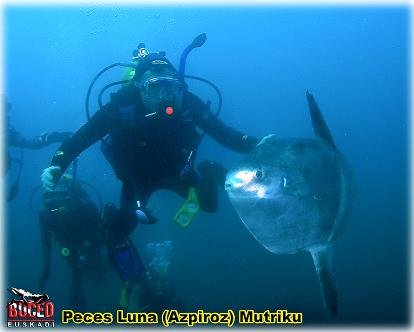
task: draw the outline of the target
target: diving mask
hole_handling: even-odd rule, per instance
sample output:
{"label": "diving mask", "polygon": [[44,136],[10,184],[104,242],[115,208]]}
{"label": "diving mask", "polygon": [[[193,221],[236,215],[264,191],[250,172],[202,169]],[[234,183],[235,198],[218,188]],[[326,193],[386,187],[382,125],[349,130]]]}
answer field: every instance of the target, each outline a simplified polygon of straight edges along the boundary
{"label": "diving mask", "polygon": [[181,96],[184,86],[182,82],[179,79],[170,77],[151,77],[143,82],[141,86],[141,91],[142,95],[146,98],[156,98],[163,99],[176,98]]}

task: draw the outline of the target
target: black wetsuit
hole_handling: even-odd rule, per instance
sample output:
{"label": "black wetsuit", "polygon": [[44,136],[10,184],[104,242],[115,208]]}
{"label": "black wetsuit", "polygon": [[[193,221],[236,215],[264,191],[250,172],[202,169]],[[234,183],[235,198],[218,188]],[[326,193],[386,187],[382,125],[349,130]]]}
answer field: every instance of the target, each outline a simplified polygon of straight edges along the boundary
{"label": "black wetsuit", "polygon": [[[151,193],[158,189],[170,189],[187,198],[189,186],[196,187],[201,209],[208,211],[214,211],[217,207],[217,186],[209,175],[208,169],[201,176],[193,170],[183,172],[187,164],[192,151],[194,156],[200,140],[200,134],[197,129],[201,129],[225,147],[239,152],[246,153],[253,149],[257,142],[256,138],[245,135],[225,125],[214,116],[206,105],[196,96],[189,92],[185,93],[183,101],[183,109],[171,115],[158,113],[152,116],[145,116],[151,113],[142,103],[139,89],[133,85],[129,85],[112,94],[110,102],[101,109],[79,130],[59,148],[52,161],[52,166],[60,166],[63,171],[67,168],[71,161],[92,144],[109,133],[111,142],[113,158],[118,163],[113,169],[123,183],[121,202],[121,209],[131,212],[136,210],[136,204],[138,200],[145,206]],[[224,181],[223,173],[220,183]],[[199,171],[203,173],[203,168]]]}

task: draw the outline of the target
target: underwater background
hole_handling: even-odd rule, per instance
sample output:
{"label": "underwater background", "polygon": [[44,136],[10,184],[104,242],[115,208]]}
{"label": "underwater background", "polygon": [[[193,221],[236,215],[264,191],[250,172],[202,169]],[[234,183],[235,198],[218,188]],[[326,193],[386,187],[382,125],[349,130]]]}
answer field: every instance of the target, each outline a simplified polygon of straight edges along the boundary
{"label": "underwater background", "polygon": [[[338,317],[330,318],[323,307],[318,281],[309,253],[277,256],[267,251],[256,241],[239,220],[225,193],[220,190],[219,209],[215,214],[200,212],[188,229],[182,230],[170,221],[183,201],[178,195],[165,191],[156,192],[150,199],[150,205],[159,221],[154,225],[139,225],[132,236],[146,263],[147,259],[146,243],[170,239],[174,246],[172,265],[177,296],[187,312],[202,309],[213,312],[242,309],[269,310],[285,309],[291,312],[303,312],[304,325],[384,326],[408,324],[410,307],[409,265],[409,28],[410,7],[280,6],[139,6],[111,6],[94,4],[87,6],[5,6],[4,11],[5,94],[13,106],[8,118],[10,123],[27,138],[48,131],[76,131],[85,121],[85,95],[91,80],[104,67],[115,62],[129,62],[132,50],[142,41],[150,51],[166,51],[170,61],[177,66],[182,51],[198,34],[206,32],[208,41],[190,54],[185,73],[207,78],[218,86],[223,96],[223,109],[219,119],[242,132],[261,137],[273,132],[280,137],[309,137],[313,136],[305,95],[307,89],[315,96],[336,143],[353,167],[358,187],[356,204],[345,231],[335,245],[339,299]],[[31,194],[40,183],[40,174],[49,164],[58,144],[39,150],[25,150],[19,194],[14,201],[7,203],[5,243],[6,251],[5,286],[21,288],[36,293],[42,259],[38,216],[28,207]],[[79,160],[78,177],[96,187],[104,201],[118,204],[120,185],[97,143],[82,154]],[[57,251],[52,258],[53,270],[45,291],[56,305],[56,322],[61,309],[69,309],[67,295],[71,271]],[[114,273],[100,283],[89,283],[88,300],[90,311],[111,311],[118,306],[120,282]],[[205,159],[217,160],[229,167],[237,163],[243,155],[225,149],[209,137],[205,137],[198,152],[197,163]],[[121,79],[122,69],[115,68],[96,83],[91,99],[91,111],[96,112],[98,91],[106,84]],[[213,111],[217,106],[217,96],[209,86],[193,81],[188,81],[191,90],[205,101],[211,100]],[[39,194],[32,199],[35,210],[41,208]],[[16,164],[7,175],[10,183],[16,176]],[[10,154],[19,156],[19,149],[10,148]],[[98,203],[96,195],[91,191],[91,197]]]}

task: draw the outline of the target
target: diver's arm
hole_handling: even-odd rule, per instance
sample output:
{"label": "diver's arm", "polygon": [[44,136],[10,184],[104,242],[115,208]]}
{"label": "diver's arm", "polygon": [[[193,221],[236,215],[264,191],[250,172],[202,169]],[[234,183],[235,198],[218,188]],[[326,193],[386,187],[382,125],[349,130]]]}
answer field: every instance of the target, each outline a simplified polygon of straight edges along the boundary
{"label": "diver's arm", "polygon": [[50,166],[59,166],[61,169],[62,174],[72,161],[90,146],[106,135],[116,125],[117,119],[113,117],[109,114],[109,106],[105,106],[94,114],[88,122],[84,125],[68,140],[61,145],[55,153]]}
{"label": "diver's arm", "polygon": [[10,127],[8,137],[8,145],[10,146],[23,148],[30,149],[40,149],[45,147],[53,143],[59,142],[63,142],[71,137],[71,133],[67,132],[54,132],[49,134],[45,132],[37,136],[32,139],[28,139],[22,136],[18,131]]}
{"label": "diver's arm", "polygon": [[244,134],[224,124],[219,120],[216,117],[210,110],[209,104],[204,104],[198,97],[188,92],[187,97],[188,106],[192,111],[197,125],[213,138],[225,147],[238,152],[247,153],[254,149],[259,140],[255,137]]}
{"label": "diver's arm", "polygon": [[33,138],[34,139],[28,139],[22,136],[18,131],[13,128],[9,128],[8,131],[8,141],[7,143],[9,146],[16,147],[31,149],[40,149],[46,146],[46,140],[47,134],[45,133],[42,134]]}
{"label": "diver's arm", "polygon": [[43,289],[48,278],[50,273],[51,253],[51,239],[50,234],[47,228],[47,212],[42,210],[39,216],[39,220],[41,231],[41,243],[43,258],[43,264],[42,273],[40,278],[38,284],[39,289]]}
{"label": "diver's arm", "polygon": [[42,140],[42,135],[38,136],[31,140],[25,138],[16,131],[9,135],[8,144],[9,146],[16,147],[32,149],[39,149],[43,147]]}

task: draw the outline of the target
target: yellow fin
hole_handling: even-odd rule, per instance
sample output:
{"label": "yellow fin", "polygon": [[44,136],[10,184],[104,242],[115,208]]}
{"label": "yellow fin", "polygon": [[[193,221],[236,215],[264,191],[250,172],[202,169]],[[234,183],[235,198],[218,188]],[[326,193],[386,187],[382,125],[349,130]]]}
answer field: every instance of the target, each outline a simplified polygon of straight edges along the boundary
{"label": "yellow fin", "polygon": [[188,227],[192,221],[199,209],[199,203],[196,191],[194,187],[190,187],[187,200],[184,203],[173,218],[173,222],[179,226],[184,229]]}
{"label": "yellow fin", "polygon": [[128,284],[126,283],[124,283],[121,289],[120,294],[120,307],[123,308],[128,308],[127,294],[127,290]]}

